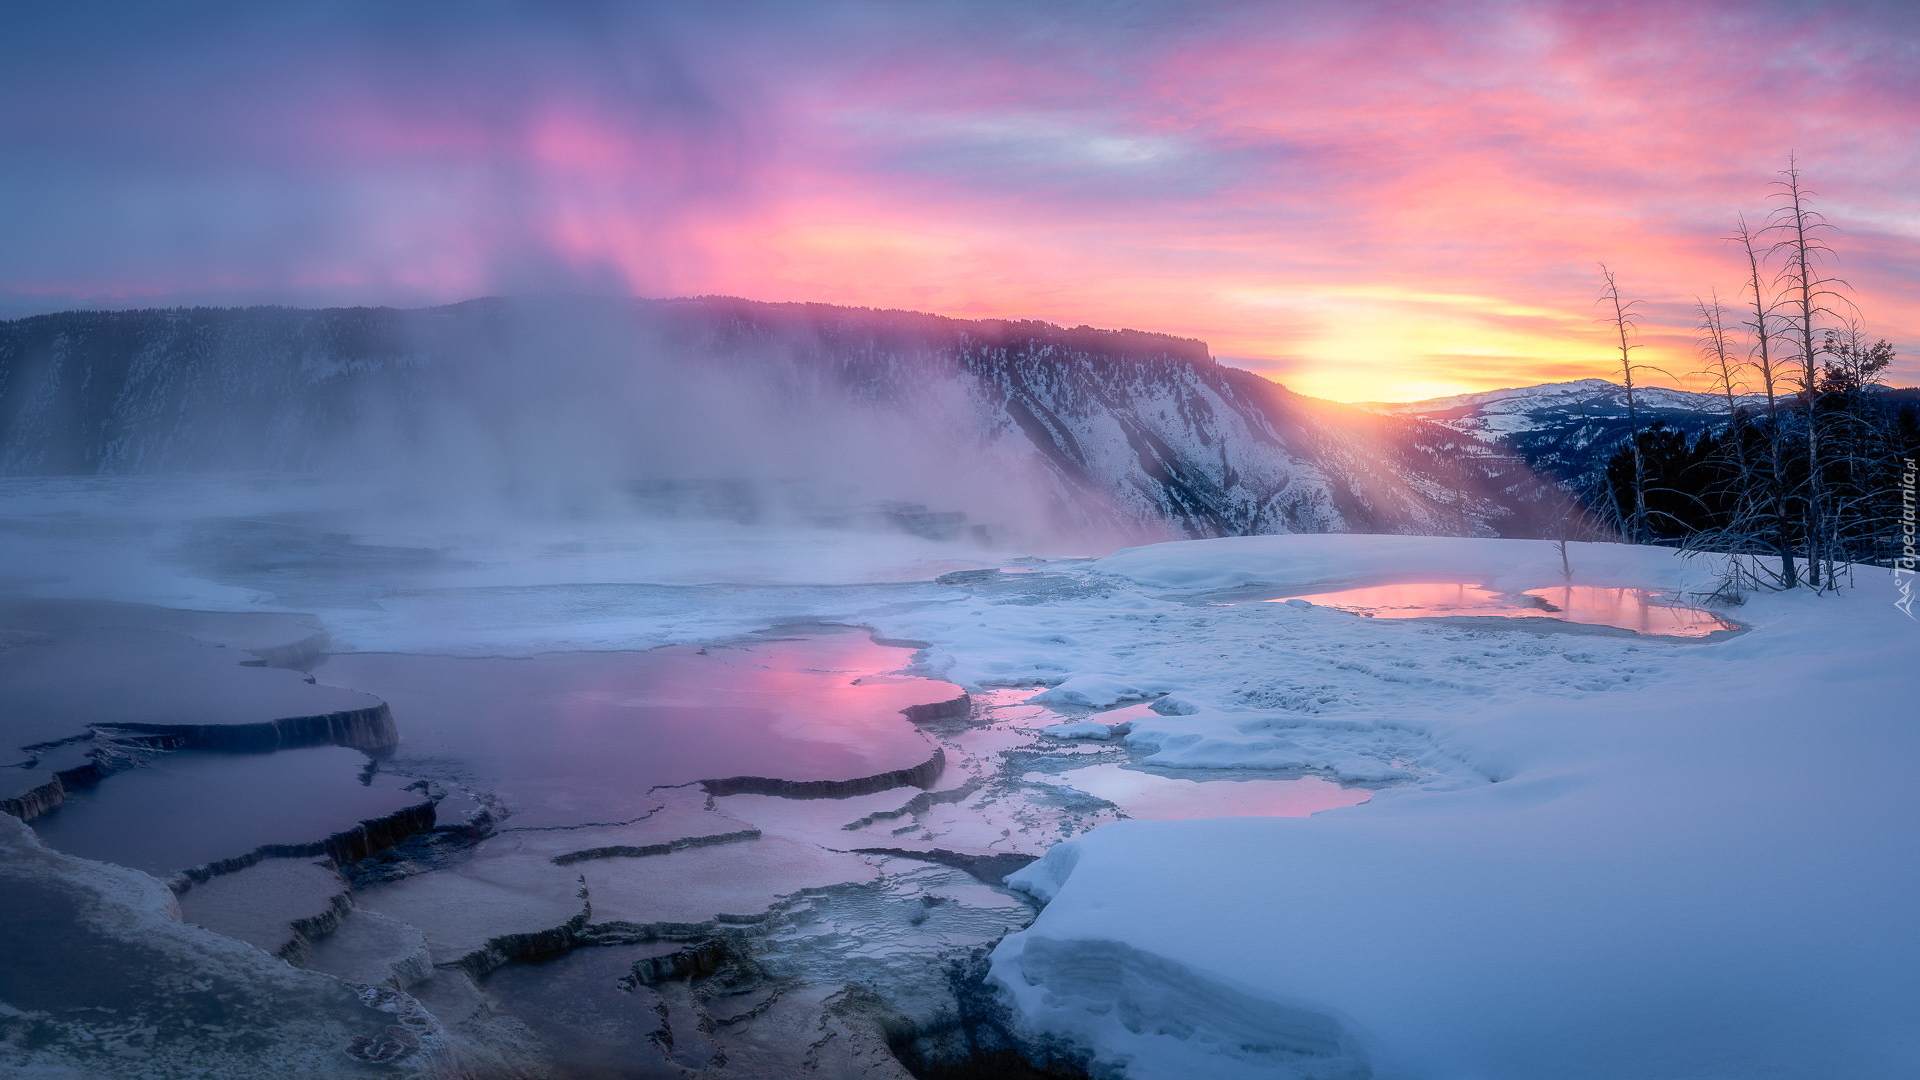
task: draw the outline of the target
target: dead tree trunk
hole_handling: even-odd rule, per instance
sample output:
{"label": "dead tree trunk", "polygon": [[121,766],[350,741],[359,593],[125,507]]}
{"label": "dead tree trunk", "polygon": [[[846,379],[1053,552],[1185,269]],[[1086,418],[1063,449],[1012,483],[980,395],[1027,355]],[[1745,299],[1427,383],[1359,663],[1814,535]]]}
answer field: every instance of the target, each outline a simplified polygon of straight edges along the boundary
{"label": "dead tree trunk", "polygon": [[1797,583],[1797,574],[1788,531],[1787,499],[1776,387],[1777,379],[1770,348],[1773,332],[1770,321],[1773,307],[1766,299],[1760,268],[1760,257],[1754,236],[1742,216],[1738,222],[1736,237],[1742,244],[1749,259],[1754,321],[1748,324],[1754,335],[1756,366],[1765,392],[1768,420],[1768,442],[1770,454],[1774,546],[1780,559],[1783,588],[1794,588]]}
{"label": "dead tree trunk", "polygon": [[1631,349],[1639,347],[1629,342],[1633,316],[1631,309],[1638,301],[1622,303],[1614,274],[1602,263],[1601,268],[1604,281],[1602,301],[1612,306],[1612,321],[1618,336],[1623,383],[1625,388],[1629,423],[1629,441],[1632,465],[1631,483],[1633,502],[1629,528],[1630,539],[1638,543],[1645,535],[1646,508],[1644,486],[1644,472],[1633,377],[1634,367],[1630,358]]}
{"label": "dead tree trunk", "polygon": [[1781,204],[1775,211],[1771,227],[1783,236],[1773,247],[1787,256],[1781,275],[1789,291],[1789,328],[1797,345],[1802,402],[1806,426],[1807,486],[1804,510],[1809,584],[1819,589],[1825,555],[1823,548],[1824,518],[1823,466],[1818,401],[1820,391],[1815,332],[1816,317],[1833,314],[1820,300],[1835,295],[1829,287],[1836,279],[1819,277],[1815,265],[1820,256],[1832,254],[1818,234],[1830,226],[1808,204],[1812,194],[1801,185],[1796,161],[1791,158],[1784,180],[1776,183]]}

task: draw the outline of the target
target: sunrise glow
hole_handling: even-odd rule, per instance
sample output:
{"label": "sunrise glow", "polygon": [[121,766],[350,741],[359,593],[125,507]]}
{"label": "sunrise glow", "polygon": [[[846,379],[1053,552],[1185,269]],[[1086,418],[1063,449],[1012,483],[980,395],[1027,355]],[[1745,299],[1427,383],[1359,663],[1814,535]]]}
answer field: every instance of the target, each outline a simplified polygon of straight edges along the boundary
{"label": "sunrise glow", "polygon": [[[1007,30],[1009,13],[834,6],[762,13],[780,32],[741,34],[717,16],[634,11],[590,27],[552,13],[476,16],[442,28],[423,15],[379,25],[263,12],[158,53],[56,27],[7,65],[8,101],[46,103],[0,117],[7,153],[0,316],[83,306],[198,303],[429,304],[500,292],[720,294],[1156,330],[1204,339],[1216,355],[1314,395],[1380,401],[1609,374],[1615,364],[1595,300],[1603,260],[1646,310],[1643,359],[1690,383],[1695,296],[1740,297],[1744,265],[1725,239],[1739,214],[1764,222],[1771,180],[1797,154],[1868,334],[1896,342],[1898,382],[1920,378],[1920,198],[1913,18],[1896,10],[1722,2],[1701,4],[1284,4],[1112,11],[1075,5]],[[235,59],[249,42],[296,31],[306,44],[276,64]],[[383,42],[434,34],[436,51],[402,64]]]}

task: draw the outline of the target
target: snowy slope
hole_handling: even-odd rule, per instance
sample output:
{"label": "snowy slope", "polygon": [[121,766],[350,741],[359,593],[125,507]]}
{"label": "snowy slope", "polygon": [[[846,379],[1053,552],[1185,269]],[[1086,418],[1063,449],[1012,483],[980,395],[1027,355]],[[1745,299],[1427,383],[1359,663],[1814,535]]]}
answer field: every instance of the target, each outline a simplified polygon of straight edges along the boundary
{"label": "snowy slope", "polygon": [[[1398,622],[1280,604],[1193,605],[1192,593],[1237,585],[1459,580],[1520,589],[1559,583],[1552,545],[1522,541],[1292,536],[1226,539],[1138,548],[1092,564],[1103,589],[1025,608],[955,604],[881,625],[935,641],[927,669],[972,686],[1037,678],[1087,690],[1087,701],[1157,696],[1165,715],[1136,720],[1126,740],[1156,764],[1313,769],[1355,779],[1406,777],[1364,805],[1303,818],[1118,823],[1062,845],[1013,880],[1047,904],[1035,925],[999,946],[992,969],[1034,1045],[1062,1039],[1130,1080],[1167,1077],[1592,1078],[1896,1077],[1909,1075],[1920,1037],[1920,939],[1909,913],[1920,880],[1919,799],[1909,777],[1920,628],[1897,611],[1884,573],[1840,597],[1761,597],[1732,612],[1750,631],[1704,644],[1515,626]],[[1705,586],[1713,568],[1654,549],[1574,544],[1575,582],[1666,589]]]}

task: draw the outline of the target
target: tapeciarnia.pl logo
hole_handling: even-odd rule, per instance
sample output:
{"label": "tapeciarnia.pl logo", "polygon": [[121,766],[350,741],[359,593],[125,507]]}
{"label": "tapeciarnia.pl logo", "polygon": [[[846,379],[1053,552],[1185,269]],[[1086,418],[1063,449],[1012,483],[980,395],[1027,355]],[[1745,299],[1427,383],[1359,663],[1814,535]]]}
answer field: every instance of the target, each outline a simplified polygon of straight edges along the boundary
{"label": "tapeciarnia.pl logo", "polygon": [[1914,458],[1904,458],[1901,480],[1902,497],[1901,532],[1902,550],[1894,565],[1894,577],[1899,596],[1894,605],[1911,619],[1916,618],[1912,609],[1913,598],[1911,578],[1916,574],[1916,505],[1915,496],[1916,464]]}

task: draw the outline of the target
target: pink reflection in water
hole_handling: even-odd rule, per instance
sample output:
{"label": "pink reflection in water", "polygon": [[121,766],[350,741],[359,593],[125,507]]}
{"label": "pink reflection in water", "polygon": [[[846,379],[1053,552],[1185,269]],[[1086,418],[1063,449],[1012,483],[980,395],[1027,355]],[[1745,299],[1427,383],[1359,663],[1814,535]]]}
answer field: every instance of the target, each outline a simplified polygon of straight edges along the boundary
{"label": "pink reflection in water", "polygon": [[918,766],[935,748],[900,712],[904,707],[953,699],[961,689],[939,681],[879,674],[904,665],[911,650],[874,644],[863,632],[825,630],[734,648],[664,648],[646,652],[556,653],[518,659],[365,654],[334,655],[318,673],[323,681],[366,689],[390,703],[402,736],[399,757],[435,761],[505,796],[519,813],[515,825],[532,826],[583,820],[626,820],[650,807],[649,787],[747,775],[801,781],[856,779]]}
{"label": "pink reflection in water", "polygon": [[1543,612],[1551,617],[1576,622],[1625,628],[1641,633],[1665,636],[1698,637],[1736,627],[1701,609],[1663,603],[1653,594],[1640,590],[1583,586],[1561,586],[1530,591],[1525,595],[1543,600],[1551,609]]}
{"label": "pink reflection in water", "polygon": [[1104,764],[1067,772],[1054,781],[1112,802],[1129,818],[1152,820],[1179,820],[1234,816],[1307,816],[1320,811],[1356,805],[1371,798],[1370,790],[1345,787],[1320,777],[1232,777],[1225,775],[1193,779],[1128,768],[1118,764]]}
{"label": "pink reflection in water", "polygon": [[1409,618],[1448,616],[1545,617],[1576,623],[1611,626],[1656,636],[1699,637],[1735,627],[1704,610],[1661,602],[1656,594],[1637,589],[1568,585],[1535,590],[1515,595],[1459,583],[1413,582],[1277,597],[1268,602],[1298,599],[1374,617]]}

